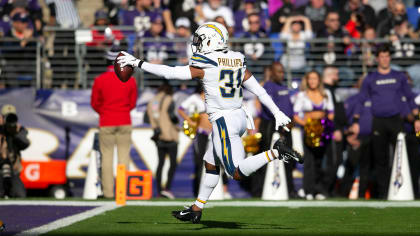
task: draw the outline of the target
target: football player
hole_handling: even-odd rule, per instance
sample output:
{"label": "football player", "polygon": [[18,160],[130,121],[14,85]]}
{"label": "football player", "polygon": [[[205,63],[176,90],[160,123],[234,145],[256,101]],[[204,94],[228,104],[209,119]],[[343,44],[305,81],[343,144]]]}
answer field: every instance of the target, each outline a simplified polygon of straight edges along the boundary
{"label": "football player", "polygon": [[228,50],[228,30],[222,25],[215,22],[208,22],[200,26],[194,34],[192,45],[193,55],[190,60],[189,65],[172,67],[164,65],[152,64],[136,58],[125,52],[117,59],[121,67],[128,66],[139,67],[148,72],[167,79],[189,80],[194,78],[201,79],[204,87],[206,111],[212,124],[212,145],[208,145],[204,158],[206,171],[204,183],[200,187],[198,197],[193,205],[183,210],[171,212],[173,216],[182,221],[200,222],[202,210],[213,190],[217,185],[219,177],[219,169],[221,165],[225,168],[227,174],[235,180],[239,180],[251,174],[269,162],[275,159],[286,161],[294,160],[303,163],[301,155],[286,146],[281,139],[277,141],[272,149],[245,159],[245,153],[241,138],[247,128],[254,129],[253,118],[242,105],[244,87],[256,95],[262,103],[273,113],[276,123],[276,128],[282,127],[287,130],[286,126],[291,120],[281,111],[247,68],[243,53]]}

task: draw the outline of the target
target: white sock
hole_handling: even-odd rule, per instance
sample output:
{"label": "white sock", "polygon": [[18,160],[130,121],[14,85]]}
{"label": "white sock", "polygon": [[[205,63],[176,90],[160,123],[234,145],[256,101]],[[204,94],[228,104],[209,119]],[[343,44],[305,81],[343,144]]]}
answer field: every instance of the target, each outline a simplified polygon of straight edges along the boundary
{"label": "white sock", "polygon": [[278,151],[274,149],[272,150],[266,151],[256,155],[249,157],[248,157],[240,162],[238,167],[240,171],[243,175],[248,176],[255,172],[256,171],[269,162],[270,162],[278,157]]}
{"label": "white sock", "polygon": [[204,204],[206,204],[206,203],[214,189],[218,183],[219,179],[219,174],[215,174],[203,173],[205,174],[204,179],[200,187],[198,196],[195,202],[195,205],[202,209],[204,208]]}
{"label": "white sock", "polygon": [[275,155],[271,158],[274,158],[271,160],[277,159],[275,158],[279,157],[279,153],[277,149],[271,149],[267,152],[270,152],[268,153],[272,155],[273,154]]}

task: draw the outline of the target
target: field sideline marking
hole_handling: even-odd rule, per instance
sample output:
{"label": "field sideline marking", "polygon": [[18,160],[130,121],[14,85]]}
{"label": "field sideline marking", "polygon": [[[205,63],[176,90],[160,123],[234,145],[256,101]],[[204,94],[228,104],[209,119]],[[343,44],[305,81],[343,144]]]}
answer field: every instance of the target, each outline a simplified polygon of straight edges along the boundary
{"label": "field sideline marking", "polygon": [[117,208],[119,207],[114,204],[112,206],[111,204],[108,204],[101,206],[84,212],[63,218],[38,227],[34,228],[21,232],[15,235],[21,236],[28,235],[37,235],[44,234],[51,231],[64,227],[68,226],[72,224],[89,218]]}
{"label": "field sideline marking", "polygon": [[0,206],[3,205],[36,205],[55,206],[116,206],[115,202],[111,201],[64,201],[44,200],[6,200],[4,201],[0,201]]}
{"label": "field sideline marking", "polygon": [[[305,207],[334,207],[338,208],[343,207],[364,207],[375,208],[398,207],[420,207],[420,201],[212,201],[208,203],[207,207],[217,207],[221,206],[226,207],[288,207],[292,208]],[[116,207],[115,202],[109,201],[55,201],[33,200],[9,200],[7,201],[0,201],[0,205],[39,205],[62,206],[97,206]],[[189,201],[127,201],[127,206],[184,206],[192,204],[193,200]]]}
{"label": "field sideline marking", "polygon": [[[420,202],[416,201],[393,202],[377,201],[366,201],[361,202],[347,201],[212,201],[207,204],[206,207],[271,207],[288,207],[292,208],[307,207],[333,207],[337,208],[350,207],[362,207],[375,208],[398,207],[420,207]],[[184,206],[191,205],[193,201],[189,202],[174,202],[170,201],[162,202],[152,202],[142,201],[132,202],[128,201],[126,205],[133,206]]]}

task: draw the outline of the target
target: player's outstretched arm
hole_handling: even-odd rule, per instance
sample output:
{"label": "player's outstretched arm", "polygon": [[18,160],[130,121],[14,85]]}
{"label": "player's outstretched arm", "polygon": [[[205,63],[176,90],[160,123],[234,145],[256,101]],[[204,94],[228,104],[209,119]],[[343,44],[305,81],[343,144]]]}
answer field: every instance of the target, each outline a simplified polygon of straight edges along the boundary
{"label": "player's outstretched arm", "polygon": [[118,62],[121,67],[127,66],[138,67],[142,69],[147,72],[151,73],[160,77],[163,77],[167,79],[171,79],[188,80],[194,78],[200,78],[200,79],[204,77],[204,72],[202,69],[196,68],[189,66],[177,66],[173,67],[164,65],[156,64],[152,64],[139,59],[126,52],[123,51],[124,56],[118,57]]}
{"label": "player's outstretched arm", "polygon": [[246,69],[243,85],[245,88],[255,94],[263,105],[264,105],[271,111],[275,118],[276,124],[276,129],[283,127],[284,130],[289,131],[289,129],[285,126],[292,121],[289,117],[288,117],[282,112],[279,109],[272,99],[267,93],[265,89],[261,86],[252,74],[252,73],[247,70]]}

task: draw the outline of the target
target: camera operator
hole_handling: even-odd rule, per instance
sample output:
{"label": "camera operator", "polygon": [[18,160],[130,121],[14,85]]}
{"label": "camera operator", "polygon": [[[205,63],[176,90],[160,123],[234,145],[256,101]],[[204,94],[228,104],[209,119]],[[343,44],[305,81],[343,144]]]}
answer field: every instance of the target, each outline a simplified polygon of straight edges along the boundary
{"label": "camera operator", "polygon": [[20,172],[22,169],[20,152],[29,146],[29,141],[27,137],[28,131],[18,123],[18,117],[16,113],[16,108],[12,105],[3,105],[1,110],[0,129],[0,197],[26,197],[26,192],[24,186],[19,176]]}

